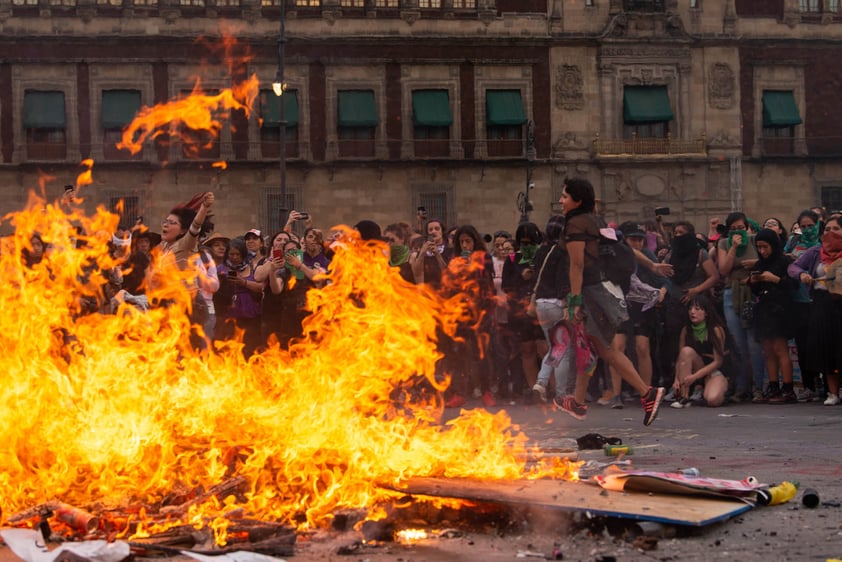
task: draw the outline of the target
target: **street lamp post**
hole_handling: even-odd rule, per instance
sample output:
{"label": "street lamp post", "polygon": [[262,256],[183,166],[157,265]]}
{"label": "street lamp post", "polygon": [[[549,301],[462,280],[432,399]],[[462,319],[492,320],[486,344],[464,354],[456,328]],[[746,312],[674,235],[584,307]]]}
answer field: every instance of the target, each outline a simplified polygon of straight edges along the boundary
{"label": "street lamp post", "polygon": [[521,213],[520,220],[521,223],[529,222],[529,213],[534,209],[530,197],[530,191],[534,188],[533,175],[534,162],[536,158],[534,125],[533,121],[529,120],[526,126],[526,185],[524,191],[518,193],[517,203],[518,209]]}
{"label": "street lamp post", "polygon": [[[275,79],[273,83],[273,90],[275,94],[279,99],[279,157],[281,201],[284,208],[287,206],[286,189],[286,132],[285,105],[283,94],[286,86],[285,81],[285,57],[286,35],[285,30],[286,8],[286,0],[279,0],[280,6],[280,23],[278,41],[278,66]],[[282,220],[286,220],[285,216]]]}

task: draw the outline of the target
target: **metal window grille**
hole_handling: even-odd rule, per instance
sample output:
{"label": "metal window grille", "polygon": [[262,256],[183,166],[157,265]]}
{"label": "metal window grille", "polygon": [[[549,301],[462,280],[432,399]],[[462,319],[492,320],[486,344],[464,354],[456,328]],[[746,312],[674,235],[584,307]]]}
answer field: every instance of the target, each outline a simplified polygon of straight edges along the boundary
{"label": "metal window grille", "polygon": [[418,206],[424,206],[427,210],[427,216],[431,219],[438,219],[443,220],[446,228],[449,226],[449,219],[448,196],[447,192],[422,192],[418,194],[419,199]]}
{"label": "metal window grille", "polygon": [[822,187],[821,197],[822,199],[822,205],[829,212],[833,212],[842,211],[842,187],[836,186]]}
{"label": "metal window grille", "polygon": [[294,193],[287,192],[285,198],[281,195],[280,188],[268,188],[265,194],[265,198],[266,218],[264,224],[266,224],[269,236],[279,231],[285,226],[287,215],[290,210],[296,209],[296,197]]}
{"label": "metal window grille", "polygon": [[120,220],[119,224],[123,226],[129,227],[133,226],[137,218],[141,216],[139,198],[138,196],[116,196],[110,198],[110,208],[111,212],[120,216]]}

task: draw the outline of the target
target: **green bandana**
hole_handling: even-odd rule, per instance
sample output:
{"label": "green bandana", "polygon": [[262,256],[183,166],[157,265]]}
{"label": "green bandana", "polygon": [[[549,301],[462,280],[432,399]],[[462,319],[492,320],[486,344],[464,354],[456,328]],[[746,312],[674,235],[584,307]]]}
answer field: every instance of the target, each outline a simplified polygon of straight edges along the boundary
{"label": "green bandana", "polygon": [[706,321],[703,321],[698,324],[691,324],[692,329],[694,337],[697,341],[702,342],[706,342],[708,333],[707,328]]}
{"label": "green bandana", "polygon": [[[301,280],[305,278],[305,275],[303,271],[295,269],[289,262],[285,262],[285,267],[290,273],[295,275],[296,279]],[[290,253],[294,254],[300,261],[303,257],[303,250],[296,250]]]}
{"label": "green bandana", "polygon": [[539,247],[538,245],[530,244],[523,244],[520,248],[521,257],[518,264],[532,264],[535,256]]}
{"label": "green bandana", "polygon": [[405,245],[391,245],[390,248],[390,266],[396,267],[401,265],[406,262],[410,254],[410,248]]}
{"label": "green bandana", "polygon": [[735,230],[729,232],[728,239],[728,248],[732,247],[732,240],[735,235],[740,235],[742,240],[736,251],[737,256],[742,256],[747,248],[749,239],[747,230]]}
{"label": "green bandana", "polygon": [[818,244],[819,240],[818,235],[819,229],[818,225],[813,225],[801,229],[801,234],[799,242],[803,246],[807,248],[812,247]]}

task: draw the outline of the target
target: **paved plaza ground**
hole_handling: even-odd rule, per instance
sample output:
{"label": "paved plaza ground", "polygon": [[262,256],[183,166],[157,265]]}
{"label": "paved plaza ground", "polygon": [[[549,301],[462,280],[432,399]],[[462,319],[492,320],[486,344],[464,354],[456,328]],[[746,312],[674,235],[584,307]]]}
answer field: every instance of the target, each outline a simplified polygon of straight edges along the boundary
{"label": "paved plaza ground", "polygon": [[[755,508],[724,522],[697,529],[679,529],[676,537],[659,539],[656,550],[638,551],[627,541],[605,531],[594,533],[577,524],[583,516],[535,514],[525,515],[522,531],[504,534],[475,530],[460,537],[429,539],[413,546],[393,545],[364,548],[348,555],[336,554],[337,546],[350,544],[359,537],[354,532],[339,536],[323,532],[310,541],[299,541],[296,554],[288,559],[301,562],[487,562],[542,559],[531,554],[544,553],[549,556],[557,546],[566,560],[676,560],[794,561],[842,558],[842,441],[842,407],[828,407],[818,403],[786,405],[731,405],[715,409],[699,407],[677,410],[665,406],[654,425],[644,428],[640,406],[628,404],[624,410],[613,410],[592,404],[587,421],[579,422],[564,414],[536,406],[504,406],[521,429],[537,443],[553,443],[564,437],[575,438],[590,432],[619,437],[634,449],[632,460],[635,468],[668,471],[695,466],[705,476],[739,480],[751,475],[766,483],[795,480],[818,491],[822,502],[815,510],[803,507],[799,497],[785,505]],[[579,459],[607,460],[602,451],[582,451]],[[0,550],[0,562],[10,562],[15,559],[6,547]]]}

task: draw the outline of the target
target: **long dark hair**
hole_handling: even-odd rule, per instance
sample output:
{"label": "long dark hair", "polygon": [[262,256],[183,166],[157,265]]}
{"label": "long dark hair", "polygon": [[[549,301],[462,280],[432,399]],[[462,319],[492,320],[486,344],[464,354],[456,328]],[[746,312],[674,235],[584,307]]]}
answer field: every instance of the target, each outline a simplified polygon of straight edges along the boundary
{"label": "long dark hair", "polygon": [[[177,237],[179,238],[183,237],[186,234],[199,211],[190,207],[184,206],[177,206],[170,210],[170,214],[174,215],[178,218],[181,229],[185,232]],[[210,216],[207,216],[201,226],[199,234],[199,239],[201,239],[213,232],[215,226]]]}
{"label": "long dark hair", "polygon": [[515,238],[519,246],[522,239],[529,239],[533,244],[540,245],[543,239],[543,237],[540,229],[536,224],[529,222],[519,224],[516,231]]}
{"label": "long dark hair", "polygon": [[[693,337],[692,325],[689,315],[689,309],[694,306],[704,310],[706,317],[707,335],[708,341],[712,342],[714,349],[721,357],[725,358],[724,339],[727,337],[726,332],[726,326],[724,321],[717,311],[715,305],[707,296],[699,294],[692,297],[686,305],[685,322],[685,342],[682,342],[683,346],[687,344],[687,340]],[[717,328],[721,328],[723,336],[722,342],[717,336]]]}
{"label": "long dark hair", "polygon": [[482,237],[474,226],[470,225],[462,225],[456,229],[454,236],[454,250],[456,252],[460,237],[464,234],[473,239],[474,245],[474,252],[478,251],[487,252],[487,247]]}
{"label": "long dark hair", "polygon": [[731,225],[737,221],[742,220],[748,228],[748,219],[744,212],[736,211],[731,213],[726,217],[725,226],[730,229]]}

